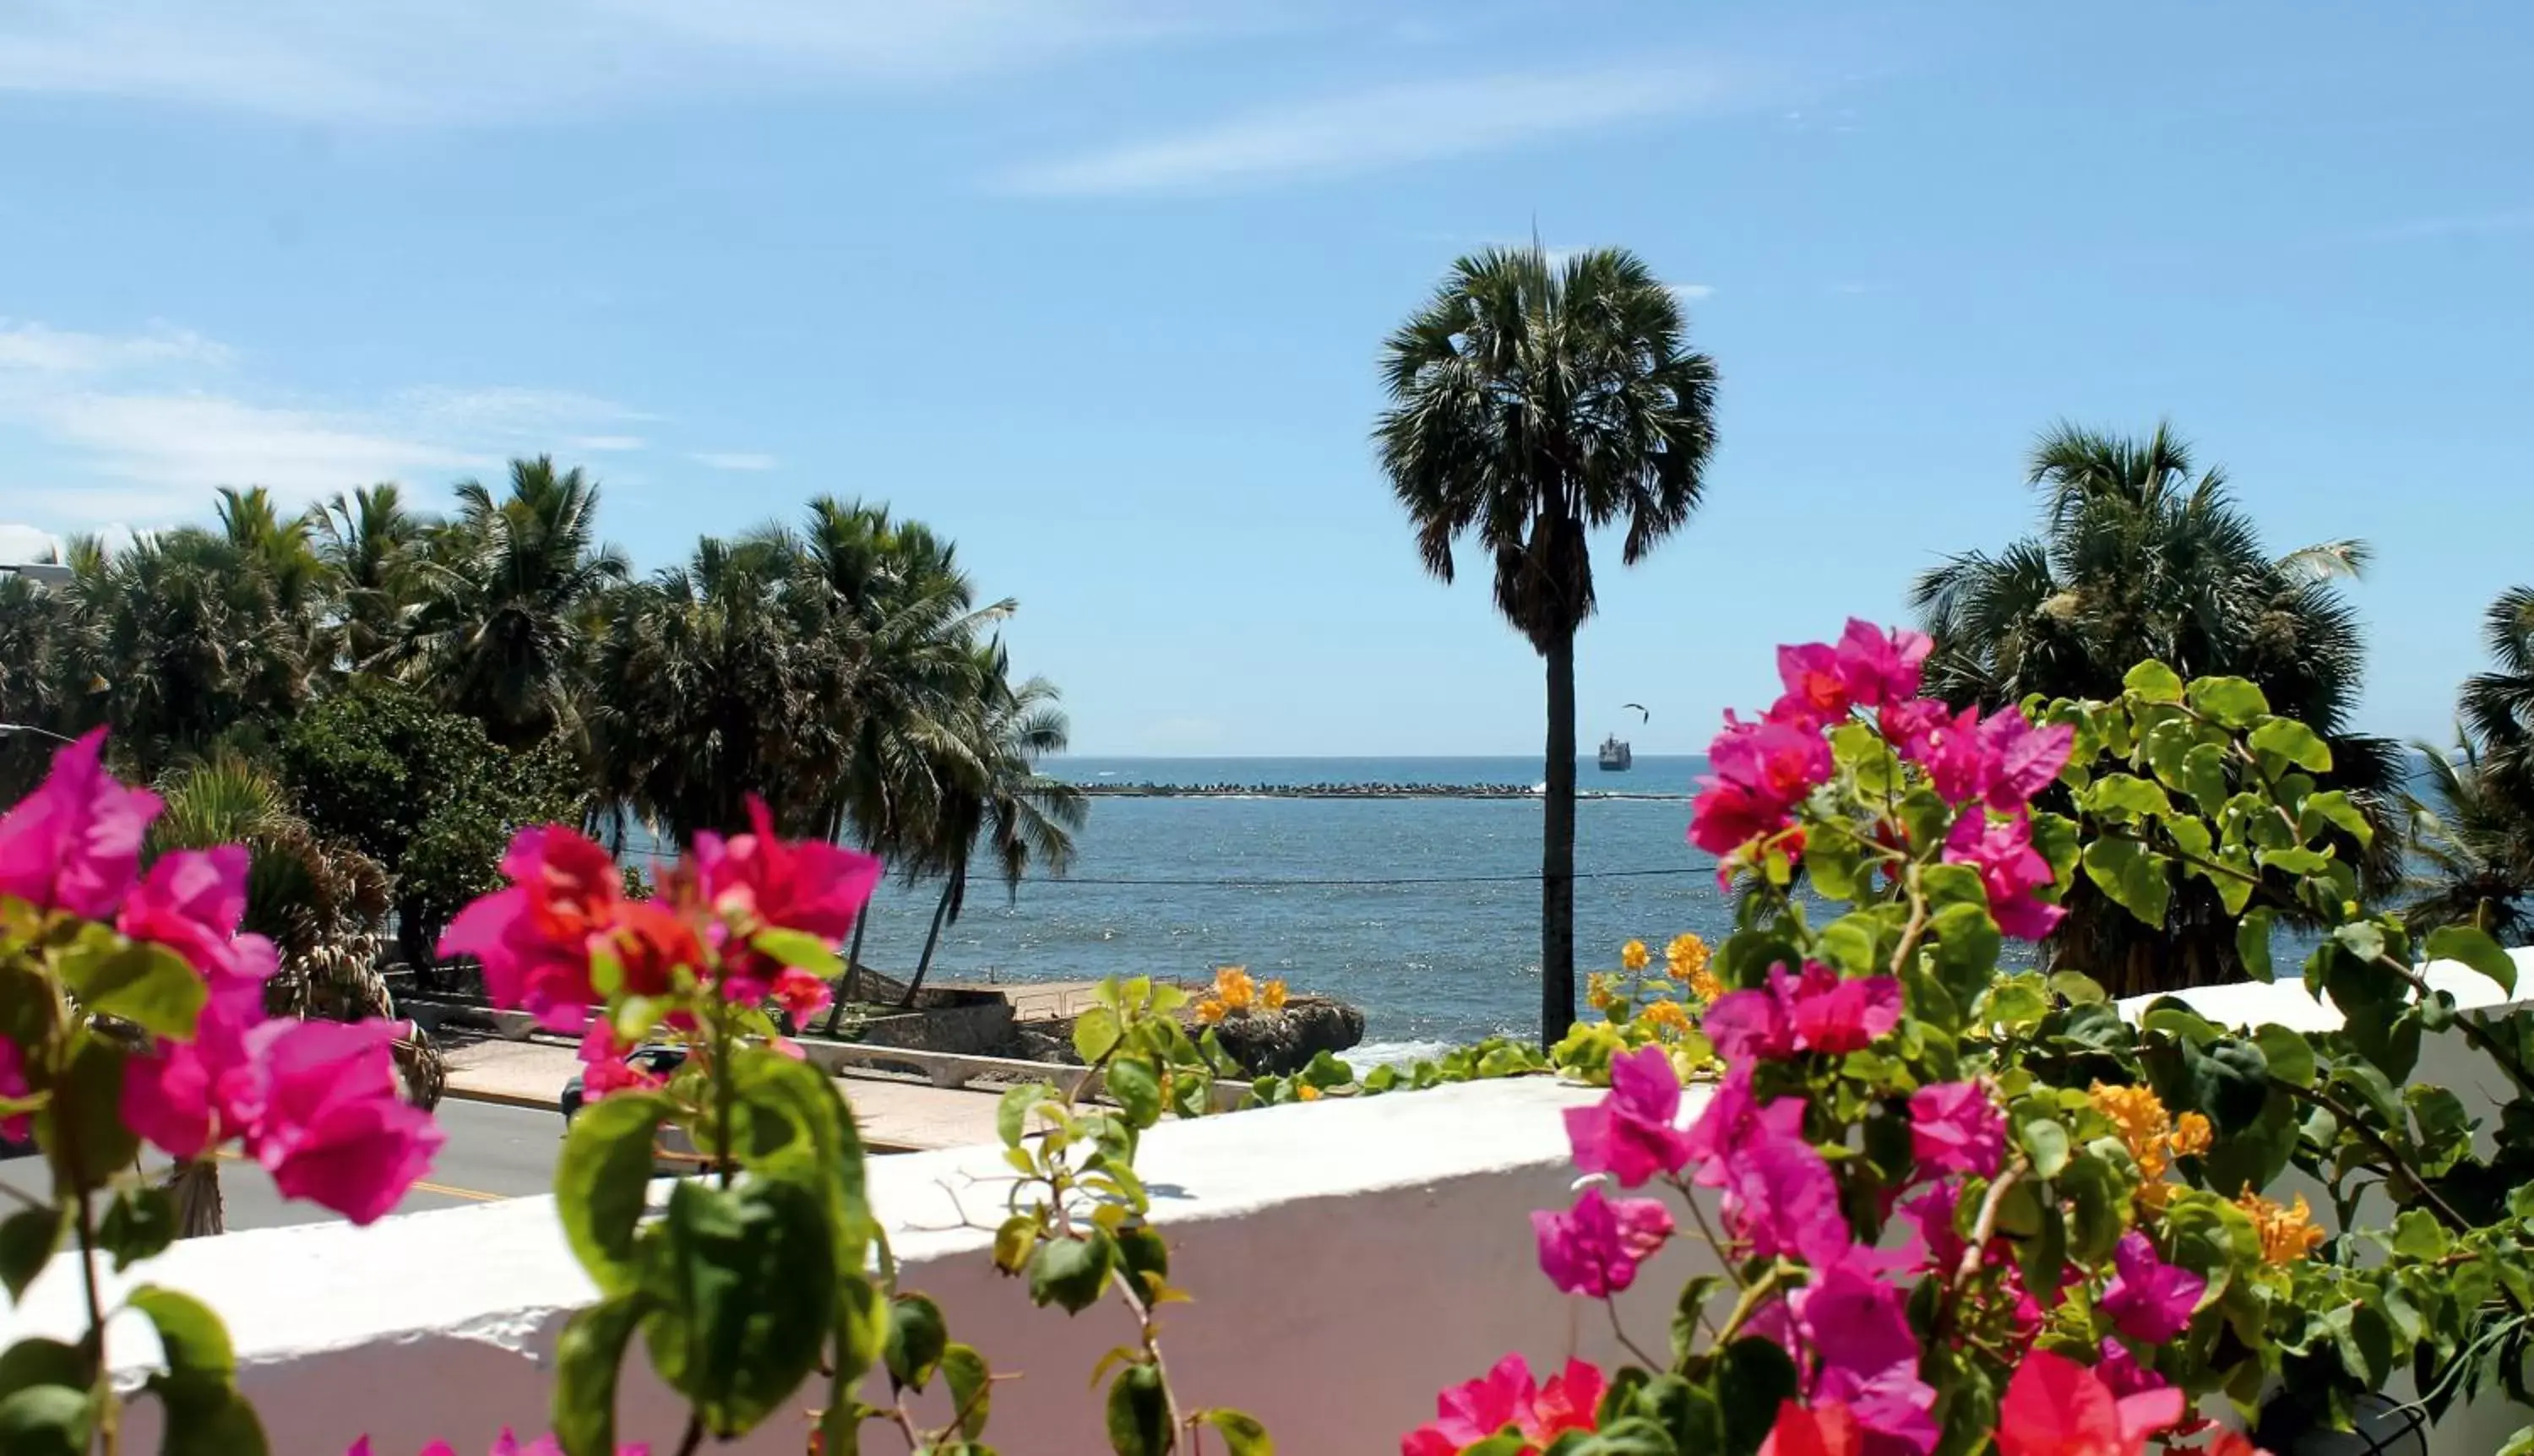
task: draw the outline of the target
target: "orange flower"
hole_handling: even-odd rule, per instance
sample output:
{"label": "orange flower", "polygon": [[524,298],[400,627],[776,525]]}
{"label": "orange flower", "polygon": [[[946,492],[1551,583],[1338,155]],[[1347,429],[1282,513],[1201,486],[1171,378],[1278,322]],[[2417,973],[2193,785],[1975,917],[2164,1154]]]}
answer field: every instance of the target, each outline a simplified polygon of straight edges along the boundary
{"label": "orange flower", "polygon": [[1231,966],[1217,970],[1214,985],[1214,996],[1229,1011],[1245,1012],[1253,1001],[1254,984],[1244,967]]}
{"label": "orange flower", "polygon": [[2198,1156],[2205,1153],[2212,1143],[2212,1128],[2208,1119],[2197,1112],[2184,1112],[2176,1121],[2170,1143],[2173,1153],[2178,1156]]}
{"label": "orange flower", "polygon": [[2171,1126],[2166,1110],[2151,1088],[2141,1086],[2107,1086],[2097,1080],[2088,1091],[2093,1105],[2111,1121],[2136,1163],[2145,1183],[2160,1182],[2171,1163]]}
{"label": "orange flower", "polygon": [[1707,970],[1711,957],[1710,949],[1701,938],[1694,934],[1683,934],[1672,939],[1665,947],[1665,958],[1668,971],[1675,978],[1692,982]]}
{"label": "orange flower", "polygon": [[1703,1003],[1712,1003],[1725,993],[1720,981],[1712,970],[1702,965],[1685,977],[1687,991]]}
{"label": "orange flower", "polygon": [[1594,972],[1587,975],[1587,1001],[1592,1007],[1607,1016],[1612,1015],[1626,1002],[1618,988],[1618,977],[1615,973]]}
{"label": "orange flower", "polygon": [[1631,939],[1621,947],[1621,965],[1630,972],[1641,972],[1650,964],[1651,958],[1648,948],[1642,940]]}
{"label": "orange flower", "polygon": [[1222,1001],[1209,998],[1196,1002],[1193,1009],[1196,1019],[1201,1023],[1210,1025],[1221,1022],[1225,1017],[1227,1008]]}
{"label": "orange flower", "polygon": [[2246,1187],[2235,1203],[2253,1219],[2260,1233],[2263,1258],[2273,1264],[2292,1263],[2310,1256],[2327,1238],[2323,1230],[2314,1225],[2306,1196],[2298,1194],[2291,1205],[2283,1206]]}
{"label": "orange flower", "polygon": [[1297,1100],[1305,1102],[1320,1100],[1323,1094],[1320,1089],[1307,1083],[1297,1084]]}
{"label": "orange flower", "polygon": [[1279,1012],[1288,1001],[1288,990],[1285,982],[1280,979],[1270,979],[1260,983],[1258,987],[1258,1005],[1266,1012]]}
{"label": "orange flower", "polygon": [[1684,1034],[1693,1029],[1693,1024],[1685,1008],[1675,1001],[1663,998],[1639,1009],[1634,1018],[1636,1022],[1661,1033]]}

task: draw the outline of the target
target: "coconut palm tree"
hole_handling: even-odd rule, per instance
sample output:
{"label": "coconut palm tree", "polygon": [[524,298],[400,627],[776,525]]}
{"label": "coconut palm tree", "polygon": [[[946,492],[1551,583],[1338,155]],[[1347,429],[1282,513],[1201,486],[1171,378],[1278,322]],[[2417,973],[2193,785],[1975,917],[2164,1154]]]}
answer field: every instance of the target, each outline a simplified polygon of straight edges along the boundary
{"label": "coconut palm tree", "polygon": [[434,521],[407,507],[397,484],[384,483],[352,492],[349,498],[339,492],[310,513],[320,556],[332,573],[340,595],[344,652],[350,667],[359,671],[378,661],[401,640],[409,615],[419,604],[423,583],[420,549]]}
{"label": "coconut palm tree", "polygon": [[[1937,645],[1926,667],[1928,690],[1956,703],[1998,707],[2032,696],[2099,698],[2117,696],[2132,665],[2155,657],[2186,676],[2236,675],[2260,685],[2274,711],[2300,719],[2327,738],[2335,761],[2330,785],[2349,791],[2381,831],[2361,866],[2376,884],[2388,887],[2399,876],[2401,750],[2390,741],[2351,731],[2365,659],[2358,620],[2339,589],[2368,563],[2366,544],[2343,539],[2272,556],[2228,491],[2222,470],[2196,471],[2188,444],[2163,424],[2142,440],[2061,425],[2040,438],[2026,479],[2042,495],[2040,531],[1994,554],[1966,551],[1920,576],[1911,602]],[[2233,922],[2204,883],[2186,881],[2163,927],[2142,927],[2081,880],[2069,898],[2070,913],[2046,949],[2055,963],[2085,970],[2120,996],[2240,978]]]}
{"label": "coconut palm tree", "polygon": [[2534,804],[2534,587],[2518,586],[2504,592],[2485,613],[2484,639],[2496,666],[2466,679],[2460,694],[2462,731],[2480,746],[2493,771],[2518,780],[2514,786],[2519,803]]}
{"label": "coconut palm tree", "polygon": [[2425,763],[2425,793],[2410,798],[2414,863],[2406,917],[2417,931],[2454,923],[2476,924],[2510,944],[2534,936],[2534,587],[2518,586],[2502,593],[2484,615],[2484,639],[2495,666],[2468,678],[2460,689],[2456,746],[2450,754],[2425,744],[2416,746]]}
{"label": "coconut palm tree", "polygon": [[942,785],[920,855],[907,864],[911,874],[938,874],[944,882],[919,962],[900,1002],[911,1006],[929,971],[942,930],[961,915],[972,865],[982,844],[1011,897],[1031,869],[1060,877],[1070,868],[1076,834],[1087,817],[1087,798],[1078,787],[1039,774],[1036,765],[1043,757],[1063,752],[1069,731],[1055,686],[1040,677],[1015,685],[1008,677],[1008,658],[998,641],[974,648],[975,675],[980,689],[957,727],[954,750],[939,761],[934,777]]}
{"label": "coconut palm tree", "polygon": [[428,599],[415,615],[401,653],[405,674],[435,691],[449,708],[477,717],[497,742],[516,748],[557,733],[576,737],[600,595],[628,576],[625,557],[597,540],[599,487],[577,468],[558,472],[550,456],[513,460],[508,494],[498,498],[482,482],[466,481],[455,487],[460,509],[447,538],[430,550]]}
{"label": "coconut palm tree", "polygon": [[1555,262],[1537,247],[1492,250],[1458,261],[1431,300],[1388,338],[1382,368],[1392,406],[1380,416],[1375,436],[1385,472],[1411,518],[1422,565],[1446,583],[1455,577],[1455,543],[1467,537],[1491,561],[1496,607],[1545,660],[1547,719],[1541,895],[1542,1036],[1554,1043],[1574,1020],[1573,866],[1576,770],[1574,644],[1578,630],[1596,609],[1590,532],[1619,525],[1621,563],[1633,566],[1684,523],[1700,501],[1714,435],[1715,365],[1688,347],[1679,300],[1634,254],[1599,249]]}

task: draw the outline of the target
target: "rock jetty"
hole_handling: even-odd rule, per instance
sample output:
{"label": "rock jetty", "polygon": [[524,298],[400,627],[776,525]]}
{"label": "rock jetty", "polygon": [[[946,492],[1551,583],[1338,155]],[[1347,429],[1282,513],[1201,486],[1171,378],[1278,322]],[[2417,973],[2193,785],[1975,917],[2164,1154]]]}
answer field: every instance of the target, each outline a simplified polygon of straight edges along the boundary
{"label": "rock jetty", "polygon": [[[1453,784],[1408,784],[1388,782],[1293,784],[1184,784],[1091,782],[1074,785],[1086,796],[1131,798],[1248,798],[1418,800],[1446,799],[1519,800],[1538,797],[1535,787],[1494,783]],[[1685,789],[1671,793],[1580,791],[1580,798],[1655,800],[1684,798]]]}

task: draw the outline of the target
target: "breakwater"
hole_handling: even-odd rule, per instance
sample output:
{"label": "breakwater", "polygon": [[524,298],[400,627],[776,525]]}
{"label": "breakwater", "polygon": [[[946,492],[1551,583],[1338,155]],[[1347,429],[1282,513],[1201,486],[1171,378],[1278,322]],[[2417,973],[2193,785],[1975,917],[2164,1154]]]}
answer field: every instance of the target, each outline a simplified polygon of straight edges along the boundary
{"label": "breakwater", "polygon": [[[1199,798],[1347,800],[1518,800],[1538,798],[1540,790],[1530,786],[1500,783],[1406,783],[1384,782],[1294,784],[1215,784],[1089,782],[1075,785],[1087,796],[1128,798]],[[1680,799],[1684,793],[1601,791],[1579,785],[1579,798],[1624,800]]]}

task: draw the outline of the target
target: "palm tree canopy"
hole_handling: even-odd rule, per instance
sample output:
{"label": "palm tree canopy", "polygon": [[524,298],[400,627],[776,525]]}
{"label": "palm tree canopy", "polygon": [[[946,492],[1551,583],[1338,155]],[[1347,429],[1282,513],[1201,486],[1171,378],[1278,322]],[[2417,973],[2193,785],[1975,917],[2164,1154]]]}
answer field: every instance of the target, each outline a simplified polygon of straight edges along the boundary
{"label": "palm tree canopy", "polygon": [[1678,298],[1633,253],[1599,248],[1556,262],[1538,247],[1494,249],[1458,261],[1434,297],[1388,339],[1383,368],[1391,404],[1375,428],[1382,464],[1416,528],[1419,556],[1428,571],[1447,582],[1454,576],[1453,543],[1465,535],[1493,557],[1498,609],[1540,649],[1591,616],[1596,602],[1585,532],[1624,524],[1622,562],[1633,565],[1685,521],[1700,500],[1705,466],[1713,448],[1714,364],[1689,347]]}

